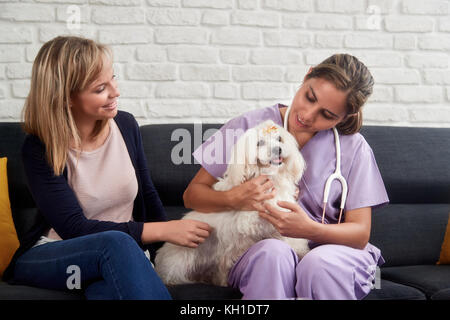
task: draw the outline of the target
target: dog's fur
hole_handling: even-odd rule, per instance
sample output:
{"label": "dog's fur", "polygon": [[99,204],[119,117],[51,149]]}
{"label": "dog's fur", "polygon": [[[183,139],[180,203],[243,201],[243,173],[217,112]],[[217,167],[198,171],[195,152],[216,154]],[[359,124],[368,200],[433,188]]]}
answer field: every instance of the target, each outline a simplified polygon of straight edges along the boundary
{"label": "dog's fur", "polygon": [[[209,224],[213,229],[208,238],[196,248],[184,247],[168,243],[158,250],[155,262],[157,272],[166,284],[171,285],[200,282],[226,286],[228,273],[233,265],[245,251],[258,241],[269,238],[281,239],[289,244],[301,259],[309,250],[307,240],[282,237],[272,224],[260,218],[257,211],[232,211],[216,213],[203,213],[192,211],[184,216],[183,219],[199,220]],[[298,183],[305,169],[305,162],[299,151],[297,141],[286,131],[269,120],[249,130],[239,139],[232,150],[231,159],[223,178],[218,181],[213,187],[216,191],[225,191],[261,174],[271,174],[276,193],[276,198],[266,201],[282,210],[287,211],[277,206],[277,201],[285,201],[296,202],[295,197]]]}

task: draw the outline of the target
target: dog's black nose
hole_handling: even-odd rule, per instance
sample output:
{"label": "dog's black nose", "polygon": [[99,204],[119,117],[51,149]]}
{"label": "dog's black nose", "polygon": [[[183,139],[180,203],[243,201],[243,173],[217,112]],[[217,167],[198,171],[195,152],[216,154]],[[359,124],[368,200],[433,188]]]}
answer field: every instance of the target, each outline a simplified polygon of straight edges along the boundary
{"label": "dog's black nose", "polygon": [[272,150],[272,154],[279,155],[281,155],[282,151],[281,147],[273,147]]}

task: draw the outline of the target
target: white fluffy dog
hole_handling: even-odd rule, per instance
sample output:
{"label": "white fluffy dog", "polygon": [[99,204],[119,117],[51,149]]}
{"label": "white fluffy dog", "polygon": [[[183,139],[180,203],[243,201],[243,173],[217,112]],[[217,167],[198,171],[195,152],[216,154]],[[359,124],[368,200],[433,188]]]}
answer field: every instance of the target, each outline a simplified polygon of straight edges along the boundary
{"label": "white fluffy dog", "polygon": [[[281,239],[289,244],[301,259],[309,250],[306,239],[285,238],[267,221],[259,217],[258,211],[232,211],[216,213],[203,213],[191,211],[182,218],[202,221],[210,225],[213,230],[208,238],[196,248],[190,248],[166,243],[158,250],[155,262],[156,270],[164,282],[169,285],[182,284],[200,282],[223,286],[227,286],[227,277],[231,268],[241,255],[255,243],[261,240],[269,238]],[[225,191],[261,174],[268,174],[272,176],[273,184],[277,192],[275,198],[267,201],[281,210],[287,211],[277,206],[277,201],[285,201],[296,202],[297,184],[305,170],[305,162],[299,151],[297,142],[287,131],[269,120],[247,131],[239,138],[232,151],[231,158],[223,179],[219,180],[213,187],[216,191]]]}

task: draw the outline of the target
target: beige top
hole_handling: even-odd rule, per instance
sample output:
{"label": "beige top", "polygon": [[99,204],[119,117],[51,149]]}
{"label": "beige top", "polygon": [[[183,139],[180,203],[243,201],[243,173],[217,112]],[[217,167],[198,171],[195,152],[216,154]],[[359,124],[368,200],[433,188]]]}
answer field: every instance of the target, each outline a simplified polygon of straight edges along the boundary
{"label": "beige top", "polygon": [[[117,222],[127,222],[133,219],[132,215],[134,202],[137,195],[138,189],[137,181],[134,169],[126,146],[121,133],[114,120],[109,120],[110,130],[109,134],[103,145],[92,151],[82,151],[77,161],[77,150],[69,149],[67,164],[68,172],[68,183],[74,192],[87,219],[99,220]],[[62,240],[53,228],[51,229],[46,236],[51,240]]]}

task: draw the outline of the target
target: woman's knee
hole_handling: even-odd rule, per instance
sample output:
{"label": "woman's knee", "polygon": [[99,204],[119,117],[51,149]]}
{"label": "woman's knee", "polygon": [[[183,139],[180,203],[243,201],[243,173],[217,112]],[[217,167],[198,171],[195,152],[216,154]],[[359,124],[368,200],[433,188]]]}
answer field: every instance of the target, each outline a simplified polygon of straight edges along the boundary
{"label": "woman's knee", "polygon": [[101,245],[102,249],[106,249],[106,250],[110,249],[114,251],[128,251],[132,250],[137,249],[141,250],[136,242],[133,237],[128,234],[124,232],[120,231],[110,230],[112,231],[105,231],[97,234],[97,242]]}
{"label": "woman's knee", "polygon": [[276,239],[266,239],[258,242],[250,249],[259,256],[264,258],[265,260],[272,261],[276,263],[280,263],[282,261],[287,261],[295,265],[297,262],[295,253],[291,247],[286,243],[280,240]]}

